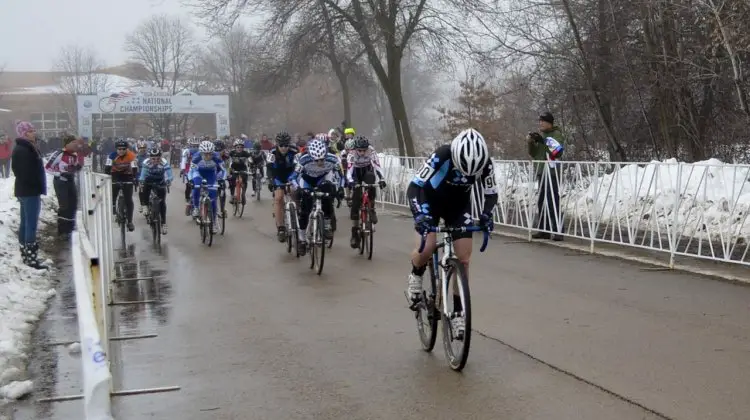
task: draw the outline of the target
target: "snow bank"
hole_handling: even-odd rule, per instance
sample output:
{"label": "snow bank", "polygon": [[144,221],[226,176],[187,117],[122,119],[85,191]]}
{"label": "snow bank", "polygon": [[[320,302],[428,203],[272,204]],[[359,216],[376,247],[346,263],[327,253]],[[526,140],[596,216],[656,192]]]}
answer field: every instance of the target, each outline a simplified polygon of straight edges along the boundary
{"label": "snow bank", "polygon": [[[0,341],[0,405],[11,399],[16,399],[30,392],[32,386],[31,381],[26,380],[25,368],[28,362],[31,333],[37,322],[46,309],[48,300],[55,294],[50,273],[45,270],[36,270],[26,266],[22,263],[18,249],[17,232],[19,220],[19,204],[13,195],[14,178],[0,179]],[[56,199],[52,190],[49,195],[43,198],[40,226],[43,221],[56,224]],[[51,188],[52,183],[50,176],[48,183]]]}

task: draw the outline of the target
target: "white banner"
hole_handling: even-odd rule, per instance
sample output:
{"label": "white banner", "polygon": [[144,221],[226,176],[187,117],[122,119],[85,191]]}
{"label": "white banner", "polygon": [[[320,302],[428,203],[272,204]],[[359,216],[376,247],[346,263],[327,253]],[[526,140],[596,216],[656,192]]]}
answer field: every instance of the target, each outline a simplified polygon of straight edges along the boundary
{"label": "white banner", "polygon": [[216,114],[216,135],[221,137],[229,134],[229,97],[225,95],[198,95],[190,93],[175,95],[159,90],[146,90],[135,92],[101,93],[94,95],[81,95],[77,97],[78,129],[80,136],[93,137],[93,114]]}

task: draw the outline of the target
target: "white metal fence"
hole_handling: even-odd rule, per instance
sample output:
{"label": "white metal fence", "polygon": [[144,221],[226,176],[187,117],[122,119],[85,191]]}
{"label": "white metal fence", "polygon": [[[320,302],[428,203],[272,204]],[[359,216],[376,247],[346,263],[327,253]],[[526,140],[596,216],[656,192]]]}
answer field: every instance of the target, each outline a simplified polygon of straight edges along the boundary
{"label": "white metal fence", "polygon": [[[591,252],[599,242],[666,252],[672,265],[676,255],[750,265],[747,245],[750,238],[750,166],[720,163],[692,164],[672,162],[630,163],[604,162],[556,162],[554,170],[547,162],[494,160],[494,169],[499,191],[499,200],[495,210],[495,224],[522,229],[529,235],[541,231],[589,241]],[[381,156],[382,164],[389,185],[379,198],[386,203],[407,206],[406,190],[414,174],[424,163],[424,158]],[[541,215],[538,209],[540,181],[545,179],[559,186],[559,205],[548,206],[549,195],[543,199]],[[482,191],[475,189],[472,199],[472,206],[475,217],[481,203]],[[552,232],[551,228],[539,229],[540,219],[548,226],[558,225],[557,232]]]}

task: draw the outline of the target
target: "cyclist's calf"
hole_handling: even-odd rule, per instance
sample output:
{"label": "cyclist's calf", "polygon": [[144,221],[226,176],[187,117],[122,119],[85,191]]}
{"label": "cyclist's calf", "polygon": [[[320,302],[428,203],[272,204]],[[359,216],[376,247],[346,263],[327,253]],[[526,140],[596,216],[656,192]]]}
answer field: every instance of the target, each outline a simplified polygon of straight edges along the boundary
{"label": "cyclist's calf", "polygon": [[423,267],[429,262],[432,255],[437,245],[437,237],[435,233],[430,233],[426,235],[425,240],[425,244],[423,249],[421,253],[418,252],[422,240],[422,236],[418,232],[416,235],[416,246],[412,253],[412,264],[416,267]]}

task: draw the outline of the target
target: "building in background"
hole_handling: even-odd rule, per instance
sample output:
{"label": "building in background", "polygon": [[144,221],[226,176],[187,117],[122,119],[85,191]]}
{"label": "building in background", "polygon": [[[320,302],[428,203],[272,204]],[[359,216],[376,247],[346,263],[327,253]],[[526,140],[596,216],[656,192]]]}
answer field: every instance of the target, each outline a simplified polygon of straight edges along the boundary
{"label": "building in background", "polygon": [[[61,78],[72,76],[62,72],[20,72],[6,71],[0,73],[0,132],[13,132],[13,120],[27,120],[32,122],[40,134],[46,138],[58,137],[62,132],[76,132],[77,117],[75,113],[75,97],[63,90],[58,82]],[[144,136],[159,135],[151,126],[148,114],[95,114],[93,124],[95,137]],[[125,65],[101,70],[101,74],[106,76],[110,92],[119,92],[134,89],[144,84],[137,75],[144,70],[131,65]],[[170,131],[175,135],[181,135],[183,131],[189,133],[212,133],[216,130],[213,115],[196,115],[190,116],[187,125],[173,126]],[[183,115],[175,115],[174,120],[180,120]]]}

